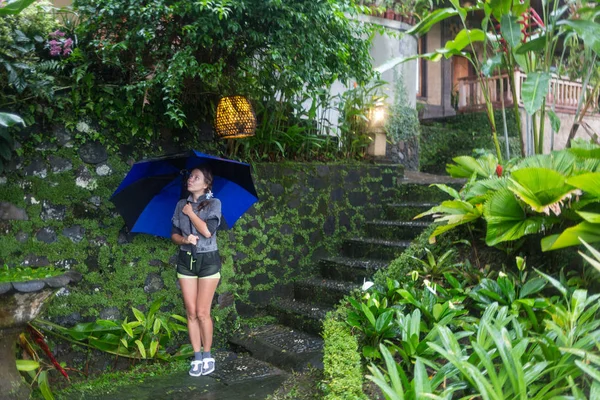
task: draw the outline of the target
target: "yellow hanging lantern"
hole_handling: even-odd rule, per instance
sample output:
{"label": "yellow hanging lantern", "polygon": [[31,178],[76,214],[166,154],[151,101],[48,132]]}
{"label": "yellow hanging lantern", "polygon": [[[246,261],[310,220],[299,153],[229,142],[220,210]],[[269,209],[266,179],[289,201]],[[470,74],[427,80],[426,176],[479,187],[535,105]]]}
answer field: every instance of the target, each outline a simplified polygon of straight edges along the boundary
{"label": "yellow hanging lantern", "polygon": [[217,106],[215,124],[215,130],[220,138],[228,139],[241,138],[251,136],[255,134],[257,124],[256,120],[256,116],[250,103],[244,96],[230,96],[221,98]]}

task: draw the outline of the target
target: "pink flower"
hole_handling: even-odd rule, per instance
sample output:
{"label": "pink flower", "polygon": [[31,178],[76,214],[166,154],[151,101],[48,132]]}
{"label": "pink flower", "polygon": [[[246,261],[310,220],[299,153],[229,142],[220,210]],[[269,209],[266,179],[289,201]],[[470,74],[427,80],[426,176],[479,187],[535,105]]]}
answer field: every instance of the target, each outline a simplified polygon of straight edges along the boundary
{"label": "pink flower", "polygon": [[64,37],[65,35],[65,33],[57,29],[56,31],[49,34],[49,36],[56,38],[57,37]]}
{"label": "pink flower", "polygon": [[50,50],[50,55],[52,56],[56,56],[60,55],[61,51],[60,47],[52,47]]}
{"label": "pink flower", "polygon": [[56,40],[51,40],[47,43],[51,46],[60,46],[60,42]]}
{"label": "pink flower", "polygon": [[0,8],[2,8],[6,6],[6,0],[0,0]]}
{"label": "pink flower", "polygon": [[65,47],[63,51],[63,55],[66,56],[70,54],[71,52],[72,54],[72,49],[70,48]]}
{"label": "pink flower", "polygon": [[64,42],[64,47],[67,48],[71,48],[73,43],[73,40],[71,38],[67,38]]}

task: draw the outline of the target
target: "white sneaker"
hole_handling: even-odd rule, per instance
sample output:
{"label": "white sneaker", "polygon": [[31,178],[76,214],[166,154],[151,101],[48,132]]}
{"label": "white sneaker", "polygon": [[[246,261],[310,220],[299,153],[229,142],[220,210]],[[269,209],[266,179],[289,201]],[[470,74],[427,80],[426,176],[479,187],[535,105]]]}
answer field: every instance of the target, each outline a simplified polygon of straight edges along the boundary
{"label": "white sneaker", "polygon": [[189,371],[189,375],[196,377],[201,376],[203,373],[203,361],[201,360],[195,360],[191,362],[191,367]]}
{"label": "white sneaker", "polygon": [[215,359],[213,358],[204,358],[202,362],[203,362],[202,371],[202,375],[207,375],[212,373],[215,369]]}

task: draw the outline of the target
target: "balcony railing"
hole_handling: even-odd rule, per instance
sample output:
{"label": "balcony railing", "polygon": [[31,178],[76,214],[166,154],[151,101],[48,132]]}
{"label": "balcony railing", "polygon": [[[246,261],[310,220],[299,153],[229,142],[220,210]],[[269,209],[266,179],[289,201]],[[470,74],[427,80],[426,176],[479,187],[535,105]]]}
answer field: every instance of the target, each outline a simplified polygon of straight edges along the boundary
{"label": "balcony railing", "polygon": [[[554,102],[554,111],[570,114],[575,114],[583,86],[581,82],[566,80],[553,74],[545,104],[550,108]],[[483,88],[484,86],[477,77],[471,76],[459,78],[458,93],[458,112],[470,112],[483,110],[486,106]],[[508,74],[506,73],[485,79],[485,85],[491,101],[495,108],[500,108],[503,101],[505,107],[512,107],[514,103]],[[527,75],[520,71],[515,71],[515,78],[516,92],[518,105],[522,108],[521,88]],[[598,108],[598,99],[594,99],[588,113],[597,112]],[[588,94],[592,90],[588,85]]]}

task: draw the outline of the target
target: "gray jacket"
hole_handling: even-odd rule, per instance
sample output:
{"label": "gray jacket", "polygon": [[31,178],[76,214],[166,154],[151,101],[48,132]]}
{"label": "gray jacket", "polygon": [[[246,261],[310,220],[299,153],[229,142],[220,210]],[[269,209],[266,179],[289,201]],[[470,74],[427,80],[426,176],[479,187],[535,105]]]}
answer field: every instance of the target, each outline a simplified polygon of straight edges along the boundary
{"label": "gray jacket", "polygon": [[[182,236],[186,237],[190,234],[194,234],[199,237],[196,247],[196,253],[204,253],[218,250],[216,234],[213,233],[211,237],[207,238],[200,234],[193,225],[188,217],[181,211],[188,201],[191,203],[196,215],[205,222],[211,219],[217,219],[217,227],[221,220],[221,203],[219,199],[214,198],[210,199],[208,204],[199,212],[197,210],[199,203],[205,200],[205,196],[200,196],[195,203],[190,195],[187,200],[183,199],[178,202],[172,219],[173,228],[178,230]],[[180,245],[180,249],[186,251],[191,251],[193,245],[190,244]]]}

